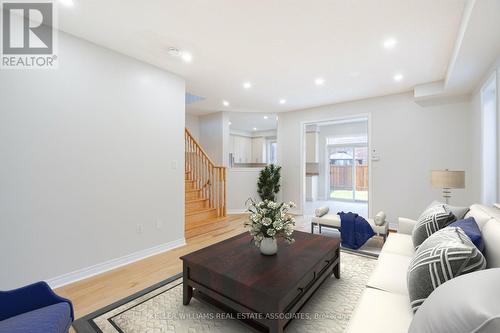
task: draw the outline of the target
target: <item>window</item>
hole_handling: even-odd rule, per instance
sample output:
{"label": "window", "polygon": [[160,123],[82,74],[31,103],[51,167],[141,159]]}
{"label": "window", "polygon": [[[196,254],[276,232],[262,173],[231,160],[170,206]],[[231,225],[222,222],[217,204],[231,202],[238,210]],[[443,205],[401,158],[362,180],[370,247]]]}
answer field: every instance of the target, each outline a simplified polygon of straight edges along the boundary
{"label": "window", "polygon": [[267,160],[268,164],[276,164],[277,162],[277,143],[276,139],[272,139],[267,141]]}
{"label": "window", "polygon": [[498,137],[497,119],[498,121],[497,104],[497,92],[496,75],[494,75],[485,85],[481,91],[481,111],[482,133],[482,203],[488,205],[498,202],[498,151],[497,147]]}

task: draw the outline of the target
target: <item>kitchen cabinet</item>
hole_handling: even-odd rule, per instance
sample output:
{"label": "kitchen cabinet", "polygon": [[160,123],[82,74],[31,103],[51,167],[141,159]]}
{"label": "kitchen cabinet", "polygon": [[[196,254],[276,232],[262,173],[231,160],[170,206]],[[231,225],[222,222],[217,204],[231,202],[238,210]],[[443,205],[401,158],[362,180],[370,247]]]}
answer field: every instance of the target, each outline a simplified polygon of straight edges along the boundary
{"label": "kitchen cabinet", "polygon": [[251,163],[252,159],[252,139],[248,137],[241,136],[235,135],[230,135],[230,151],[233,155],[234,161],[236,163]]}
{"label": "kitchen cabinet", "polygon": [[255,137],[257,138],[252,138],[252,163],[265,163],[266,161],[266,142],[265,138],[261,137]]}

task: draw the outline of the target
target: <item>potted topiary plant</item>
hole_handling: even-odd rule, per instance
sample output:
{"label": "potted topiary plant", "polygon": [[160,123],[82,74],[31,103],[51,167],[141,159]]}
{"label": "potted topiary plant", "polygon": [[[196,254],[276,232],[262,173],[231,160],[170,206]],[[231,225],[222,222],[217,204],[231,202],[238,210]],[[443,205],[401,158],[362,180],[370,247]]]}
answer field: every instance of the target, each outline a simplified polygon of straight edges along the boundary
{"label": "potted topiary plant", "polygon": [[258,193],[262,201],[268,200],[275,202],[276,196],[280,189],[281,167],[273,164],[272,164],[265,167],[260,173],[257,186],[258,188]]}

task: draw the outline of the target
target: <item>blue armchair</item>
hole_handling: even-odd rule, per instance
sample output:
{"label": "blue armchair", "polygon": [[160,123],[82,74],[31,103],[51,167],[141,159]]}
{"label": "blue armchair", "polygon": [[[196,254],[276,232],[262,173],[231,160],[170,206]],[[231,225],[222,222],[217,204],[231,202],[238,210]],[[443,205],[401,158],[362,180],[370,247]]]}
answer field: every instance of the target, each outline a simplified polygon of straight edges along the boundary
{"label": "blue armchair", "polygon": [[73,305],[70,301],[55,294],[46,282],[38,282],[33,284],[10,291],[0,291],[0,333],[67,333],[74,319]]}

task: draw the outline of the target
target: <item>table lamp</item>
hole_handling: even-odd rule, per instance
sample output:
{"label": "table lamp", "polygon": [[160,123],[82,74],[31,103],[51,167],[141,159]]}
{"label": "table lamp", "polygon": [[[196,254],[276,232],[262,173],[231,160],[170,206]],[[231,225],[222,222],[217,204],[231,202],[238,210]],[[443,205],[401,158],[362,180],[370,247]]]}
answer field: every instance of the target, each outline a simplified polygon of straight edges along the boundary
{"label": "table lamp", "polygon": [[451,189],[461,189],[465,188],[465,171],[451,171],[447,169],[445,170],[431,170],[431,181],[432,187],[437,188],[441,188],[444,200],[446,204],[449,204],[449,200],[451,197]]}

